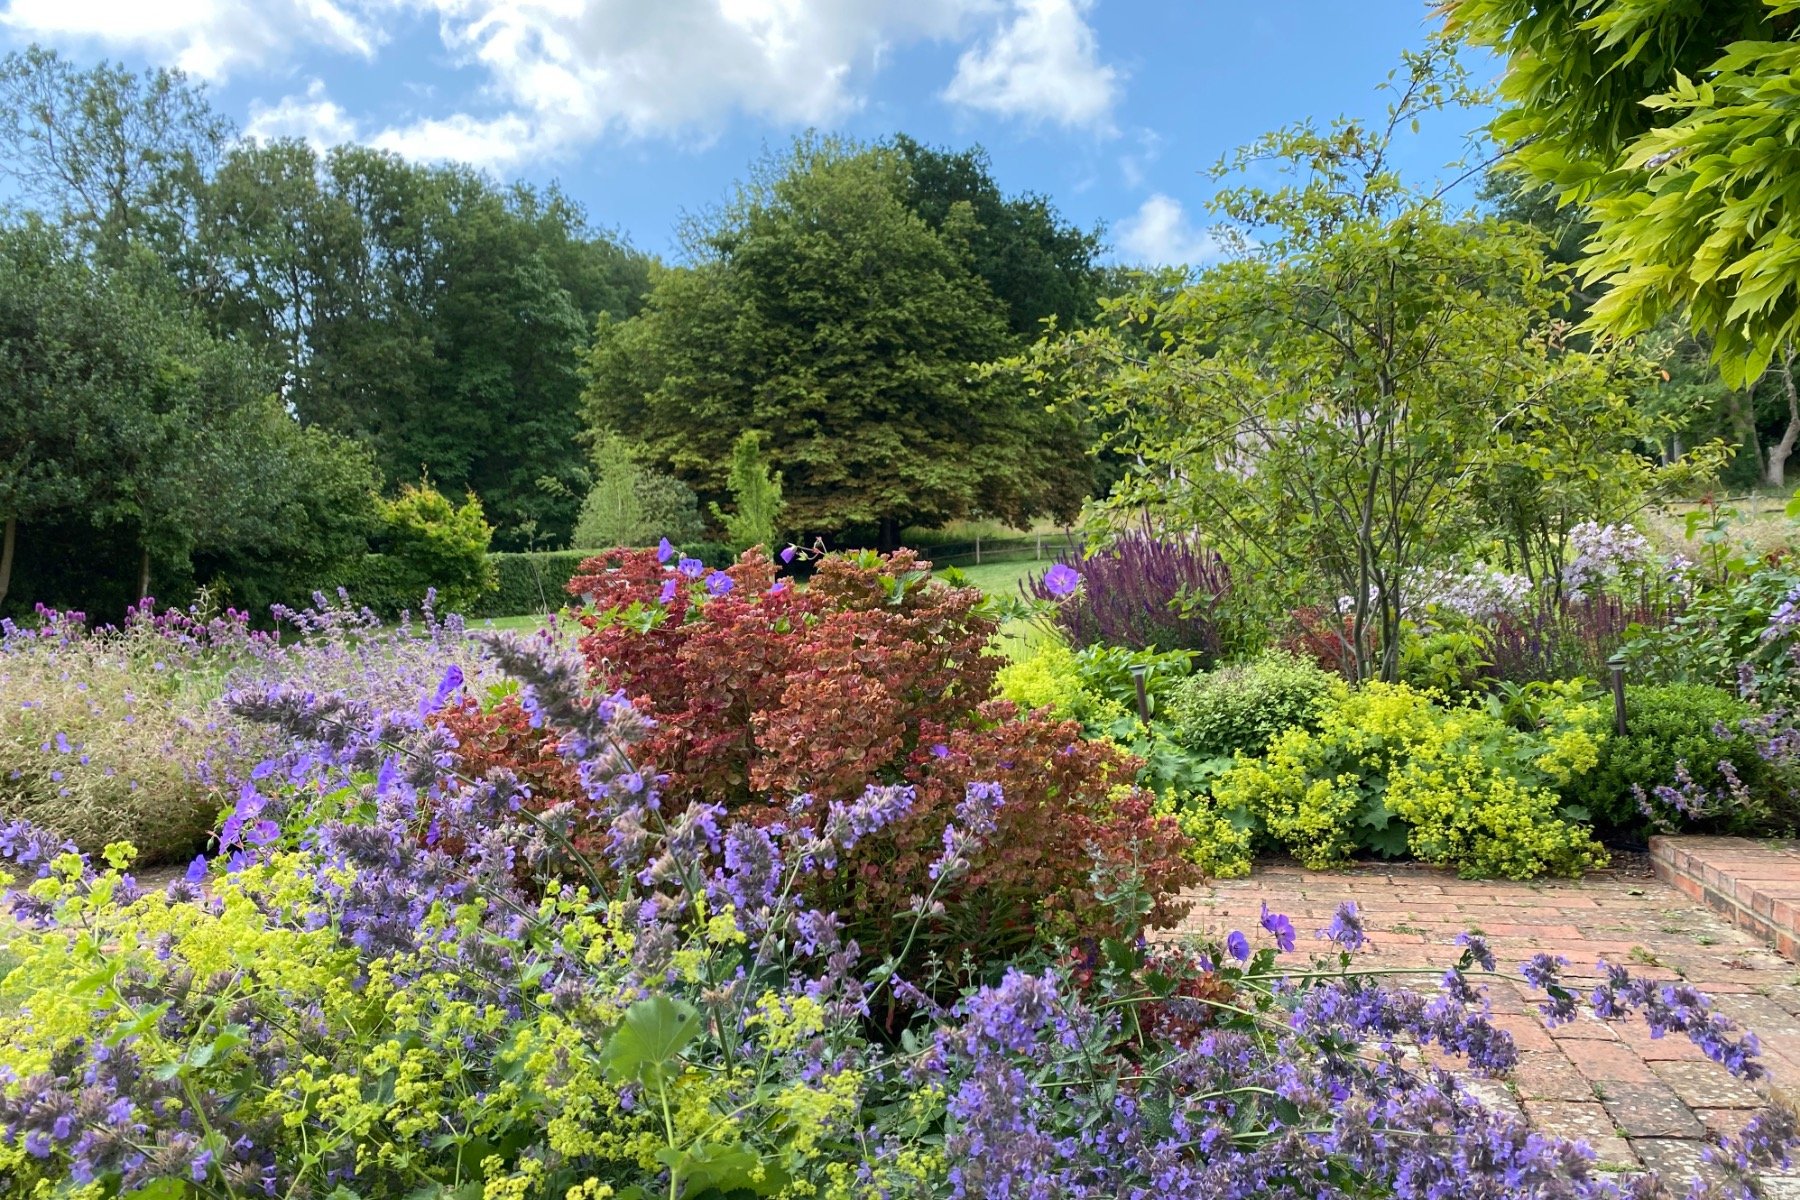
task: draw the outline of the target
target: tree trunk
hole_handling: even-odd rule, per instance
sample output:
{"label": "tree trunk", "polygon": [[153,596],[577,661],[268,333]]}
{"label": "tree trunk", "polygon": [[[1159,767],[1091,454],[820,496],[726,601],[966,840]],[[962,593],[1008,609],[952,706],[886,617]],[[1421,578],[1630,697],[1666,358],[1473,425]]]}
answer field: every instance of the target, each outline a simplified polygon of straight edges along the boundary
{"label": "tree trunk", "polygon": [[142,600],[149,596],[151,561],[150,550],[146,546],[141,549],[137,593],[138,600]]}
{"label": "tree trunk", "polygon": [[14,562],[17,533],[17,516],[9,516],[5,519],[3,531],[0,535],[0,604],[3,604],[10,586],[10,579]]}
{"label": "tree trunk", "polygon": [[900,531],[896,520],[890,517],[884,517],[880,519],[878,535],[878,548],[884,552],[891,552],[899,548],[899,535]]}
{"label": "tree trunk", "polygon": [[1765,479],[1770,487],[1784,488],[1786,463],[1800,437],[1800,395],[1793,375],[1791,354],[1784,352],[1779,360],[1778,367],[1788,405],[1789,420],[1780,440],[1768,448]]}

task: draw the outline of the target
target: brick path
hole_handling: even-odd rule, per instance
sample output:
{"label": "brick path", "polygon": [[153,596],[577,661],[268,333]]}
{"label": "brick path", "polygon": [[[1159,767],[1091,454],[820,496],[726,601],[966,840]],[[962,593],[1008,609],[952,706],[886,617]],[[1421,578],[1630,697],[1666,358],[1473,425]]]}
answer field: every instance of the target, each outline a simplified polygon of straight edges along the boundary
{"label": "brick path", "polygon": [[[1457,957],[1453,937],[1468,928],[1484,932],[1505,972],[1540,950],[1563,955],[1584,973],[1602,956],[1652,978],[1684,978],[1715,998],[1719,1008],[1758,1033],[1772,1078],[1759,1086],[1800,1096],[1800,968],[1654,879],[1605,870],[1577,882],[1466,881],[1428,869],[1379,867],[1324,873],[1277,865],[1260,866],[1251,878],[1217,882],[1194,893],[1195,906],[1178,932],[1218,936],[1236,928],[1256,935],[1261,902],[1290,916],[1303,939],[1327,923],[1341,901],[1356,901],[1375,945],[1364,953],[1366,965],[1446,966]],[[1497,1022],[1514,1034],[1521,1065],[1507,1084],[1479,1082],[1475,1088],[1495,1104],[1522,1111],[1542,1132],[1586,1140],[1609,1167],[1648,1166],[1683,1179],[1694,1173],[1707,1128],[1732,1132],[1763,1098],[1700,1054],[1684,1036],[1651,1040],[1641,1023],[1606,1024],[1588,1017],[1547,1030],[1523,988],[1496,981],[1490,987]],[[1771,1195],[1800,1197],[1800,1180],[1775,1180]]]}

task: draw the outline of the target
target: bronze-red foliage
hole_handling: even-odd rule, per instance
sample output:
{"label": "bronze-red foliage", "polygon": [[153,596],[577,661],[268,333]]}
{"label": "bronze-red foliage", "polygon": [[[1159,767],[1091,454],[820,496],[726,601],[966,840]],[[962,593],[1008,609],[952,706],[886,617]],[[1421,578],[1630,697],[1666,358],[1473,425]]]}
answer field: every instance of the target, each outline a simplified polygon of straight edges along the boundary
{"label": "bronze-red foliage", "polygon": [[589,560],[569,586],[574,595],[593,598],[581,647],[599,688],[623,691],[658,723],[644,750],[672,798],[778,807],[801,793],[828,800],[854,797],[870,782],[896,782],[925,722],[960,724],[991,696],[999,661],[983,653],[997,626],[980,609],[980,592],[926,583],[930,565],[906,549],[886,556],[830,556],[821,561],[804,591],[776,581],[772,563],[755,550],[728,570],[733,589],[696,606],[683,586],[654,623],[624,619],[623,613],[654,611],[669,573],[650,551],[616,550]]}

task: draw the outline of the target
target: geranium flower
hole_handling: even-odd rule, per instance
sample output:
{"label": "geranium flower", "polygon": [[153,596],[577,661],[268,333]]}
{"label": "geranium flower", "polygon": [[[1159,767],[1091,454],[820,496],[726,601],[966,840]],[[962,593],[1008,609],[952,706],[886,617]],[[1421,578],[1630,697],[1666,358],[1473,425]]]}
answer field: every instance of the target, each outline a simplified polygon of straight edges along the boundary
{"label": "geranium flower", "polygon": [[734,586],[734,582],[730,576],[721,571],[714,571],[706,578],[705,585],[709,594],[715,596],[722,596],[728,594]]}
{"label": "geranium flower", "polygon": [[1074,592],[1080,583],[1080,573],[1066,563],[1057,563],[1048,569],[1043,576],[1043,584],[1051,595],[1059,599],[1066,598]]}
{"label": "geranium flower", "polygon": [[676,553],[676,549],[667,537],[663,537],[659,543],[657,551],[657,559],[659,563],[666,564]]}

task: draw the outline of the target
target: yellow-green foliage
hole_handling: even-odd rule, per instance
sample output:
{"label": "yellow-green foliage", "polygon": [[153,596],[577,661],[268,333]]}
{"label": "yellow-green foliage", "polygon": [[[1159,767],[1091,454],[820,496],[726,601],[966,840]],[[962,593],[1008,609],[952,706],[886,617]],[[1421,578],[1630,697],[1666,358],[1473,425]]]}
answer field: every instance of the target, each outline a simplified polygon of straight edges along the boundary
{"label": "yellow-green foliage", "polygon": [[1029,655],[1002,668],[996,678],[999,694],[1026,711],[1046,709],[1057,719],[1073,719],[1092,727],[1107,727],[1120,718],[1130,715],[1123,704],[1084,686],[1074,650],[1060,640],[1047,640],[1033,647]]}
{"label": "yellow-green foliage", "polygon": [[1605,714],[1572,686],[1553,693],[1539,709],[1540,729],[1521,732],[1482,708],[1444,706],[1433,695],[1400,685],[1369,684],[1326,710],[1316,731],[1298,728],[1277,735],[1263,759],[1243,759],[1213,786],[1220,807],[1251,814],[1270,838],[1311,868],[1340,864],[1359,848],[1411,855],[1470,874],[1526,878],[1548,873],[1573,875],[1605,861],[1605,854],[1582,827],[1559,817],[1555,787],[1595,765]]}
{"label": "yellow-green foliage", "polygon": [[1247,821],[1240,826],[1207,792],[1178,793],[1171,791],[1158,796],[1155,812],[1158,816],[1173,816],[1182,832],[1190,840],[1185,854],[1211,878],[1237,878],[1250,874],[1254,832]]}

